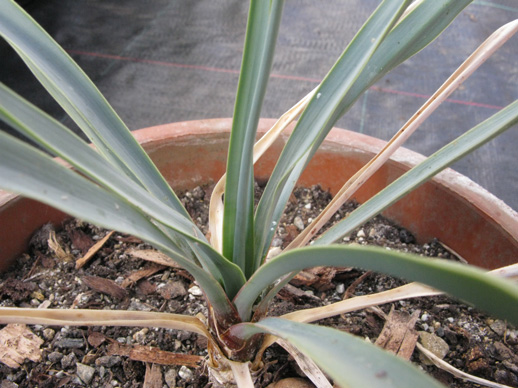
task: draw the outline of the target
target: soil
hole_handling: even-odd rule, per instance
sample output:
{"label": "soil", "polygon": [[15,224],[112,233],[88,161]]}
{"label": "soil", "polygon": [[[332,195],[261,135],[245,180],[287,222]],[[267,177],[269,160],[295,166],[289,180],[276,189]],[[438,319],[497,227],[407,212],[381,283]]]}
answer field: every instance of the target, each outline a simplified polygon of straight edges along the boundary
{"label": "soil", "polygon": [[[201,293],[188,273],[179,268],[161,267],[130,255],[129,250],[146,250],[152,248],[134,237],[116,233],[110,235],[93,257],[79,270],[74,269],[76,260],[84,256],[95,243],[101,241],[109,232],[77,220],[67,220],[58,231],[50,225],[45,226],[33,236],[29,253],[23,255],[11,269],[0,277],[0,306],[55,308],[112,309],[172,312],[193,315],[207,311]],[[33,325],[28,329],[41,340],[42,359],[38,362],[27,360],[13,368],[0,363],[0,388],[20,387],[204,387],[207,383],[206,372],[198,361],[207,355],[205,339],[187,332],[161,329],[114,327],[52,327]],[[447,297],[440,296],[399,302],[343,315],[317,322],[376,341],[386,324],[383,315],[393,310],[416,317],[415,330],[431,334],[432,339],[445,347],[445,361],[466,372],[513,387],[518,387],[518,330]],[[295,310],[324,305],[352,296],[382,291],[402,285],[403,281],[383,275],[344,268],[318,268],[297,277],[283,289],[272,305],[270,315],[279,315]],[[436,240],[419,246],[411,233],[380,216],[376,218],[351,234],[344,243],[371,244],[427,256],[459,260]],[[297,189],[291,198],[273,242],[274,247],[283,248],[324,208],[331,198],[329,193],[317,187]],[[303,375],[289,355],[279,345],[274,345],[265,352],[266,369],[259,377],[257,387],[264,387],[278,379]],[[206,233],[208,203],[211,189],[198,187],[182,195],[182,201],[194,219]],[[445,385],[456,388],[475,387],[479,385],[460,380],[426,363],[415,349],[410,359]],[[347,203],[337,214],[335,220],[341,219],[356,207],[356,203]],[[178,365],[177,353],[192,355],[190,367]]]}

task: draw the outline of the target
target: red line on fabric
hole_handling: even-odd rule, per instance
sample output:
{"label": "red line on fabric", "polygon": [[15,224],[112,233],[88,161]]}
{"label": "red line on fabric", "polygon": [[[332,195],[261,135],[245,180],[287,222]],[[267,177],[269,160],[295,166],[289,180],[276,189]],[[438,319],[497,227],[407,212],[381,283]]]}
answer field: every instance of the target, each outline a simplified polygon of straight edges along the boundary
{"label": "red line on fabric", "polygon": [[203,66],[195,65],[183,64],[171,62],[152,60],[130,57],[121,56],[108,54],[104,54],[92,52],[81,51],[77,50],[67,50],[67,52],[74,54],[110,59],[140,63],[150,64],[154,65],[172,67],[192,69],[208,71],[215,72],[219,72],[235,74],[239,74],[239,71],[235,70],[219,68]]}
{"label": "red line on fabric", "polygon": [[[170,67],[182,68],[232,74],[239,75],[239,70],[235,70],[197,65],[183,64],[179,63],[153,60],[107,54],[77,50],[67,50],[68,53],[116,60]],[[425,99],[427,99],[431,96],[422,94],[397,90],[375,86],[373,86],[369,89],[384,93],[415,97]],[[446,101],[451,103],[497,110],[501,109],[504,107],[494,105],[454,99],[447,99]],[[303,81],[305,82],[318,83],[322,81],[320,79],[296,76],[277,74],[271,74],[272,78]]]}
{"label": "red line on fabric", "polygon": [[[430,95],[427,95],[411,92],[402,91],[385,88],[373,86],[369,89],[385,93],[401,95],[416,97],[424,99],[427,99],[431,97]],[[461,100],[453,99],[446,99],[445,101],[452,103],[466,105],[470,106],[481,107],[490,109],[499,110],[503,108],[502,106],[499,106],[487,104]]]}

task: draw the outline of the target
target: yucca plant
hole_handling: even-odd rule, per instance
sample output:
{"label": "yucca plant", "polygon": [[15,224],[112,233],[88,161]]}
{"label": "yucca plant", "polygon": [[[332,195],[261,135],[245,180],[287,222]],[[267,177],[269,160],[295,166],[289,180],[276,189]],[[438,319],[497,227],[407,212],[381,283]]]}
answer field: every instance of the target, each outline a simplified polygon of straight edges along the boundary
{"label": "yucca plant", "polygon": [[[471,1],[467,0],[382,0],[319,86],[285,114],[265,136],[254,145],[261,106],[267,83],[283,6],[283,0],[251,0],[243,58],[228,154],[227,173],[214,189],[210,209],[210,241],[199,231],[180,201],[131,134],[93,84],[65,52],[13,0],[0,0],[0,34],[16,51],[39,80],[96,147],[92,148],[69,130],[1,84],[0,89],[0,118],[52,155],[67,161],[74,169],[69,169],[38,149],[0,131],[0,188],[49,204],[83,220],[142,238],[190,272],[204,293],[210,311],[206,319],[175,314],[126,311],[1,308],[1,323],[144,326],[188,330],[208,337],[209,355],[207,362],[213,383],[224,385],[236,382],[240,387],[254,386],[250,371],[259,368],[262,351],[277,339],[285,346],[297,349],[307,361],[316,363],[338,386],[373,387],[436,387],[441,385],[408,363],[356,337],[337,330],[306,323],[352,310],[401,299],[445,292],[513,324],[518,324],[518,286],[502,277],[517,276],[515,267],[489,274],[471,266],[435,259],[428,259],[373,247],[334,244],[352,231],[459,158],[518,123],[518,101],[509,105],[424,161],[324,233],[315,238],[324,223],[449,94],[518,29],[517,21],[502,27],[477,49],[395,136],[384,150],[349,180],[321,215],[279,256],[266,260],[274,233],[296,181],[338,118],[345,114],[362,93],[385,74],[432,42]],[[349,266],[381,272],[416,282],[372,297],[367,301],[353,299],[309,311],[301,311],[277,318],[268,317],[268,303],[298,271],[315,266]],[[254,163],[291,121],[300,117],[267,184],[259,204],[254,208]],[[309,376],[320,386],[330,385],[316,367]]]}

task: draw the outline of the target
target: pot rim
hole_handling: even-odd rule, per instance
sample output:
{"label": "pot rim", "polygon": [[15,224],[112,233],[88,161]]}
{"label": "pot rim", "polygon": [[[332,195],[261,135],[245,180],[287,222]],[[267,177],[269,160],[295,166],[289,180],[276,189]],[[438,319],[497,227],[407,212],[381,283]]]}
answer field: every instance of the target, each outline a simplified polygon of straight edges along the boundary
{"label": "pot rim", "polygon": [[[518,252],[518,213],[486,190],[468,178],[448,168],[422,186],[430,185],[435,189],[426,197],[419,197],[420,188],[408,195],[418,197],[418,201],[399,201],[387,210],[386,216],[415,233],[422,242],[429,238],[445,238],[447,243],[454,238],[452,249],[460,249],[464,246],[470,246],[469,251],[475,252],[472,263],[488,268],[494,268],[513,263]],[[230,118],[178,122],[145,128],[133,132],[137,140],[151,153],[156,151],[160,153],[162,146],[168,156],[167,144],[176,149],[184,144],[194,145],[189,154],[189,161],[205,146],[209,148],[219,143],[218,160],[216,168],[220,177],[226,161],[226,146],[232,123]],[[33,232],[46,222],[59,223],[66,215],[49,207],[0,190],[0,260],[11,259],[23,251],[22,246],[26,247]],[[320,148],[322,155],[333,155],[358,154],[363,163],[384,146],[386,142],[363,134],[335,128],[330,133]],[[436,224],[427,233],[428,226],[420,226],[422,215],[429,211],[438,211],[433,206],[425,210],[423,203],[442,201],[439,209],[452,218],[469,217],[457,226],[453,223]],[[422,155],[404,148],[399,148],[388,163],[388,169],[397,170],[399,175],[426,158]],[[275,123],[276,119],[260,119],[258,133],[263,134]],[[483,219],[489,229],[479,229],[473,226],[473,219]],[[486,246],[488,239],[498,235],[502,235],[502,247],[494,242]],[[471,236],[475,233],[483,237],[475,246]],[[472,212],[454,216],[450,213],[457,213],[457,208]],[[287,138],[294,126],[293,123],[282,137],[282,141]],[[17,234],[23,234],[24,241],[15,241]],[[0,261],[0,269],[6,268],[7,262]],[[199,166],[194,162],[189,162],[189,168]],[[332,183],[339,188],[342,183],[338,181]],[[315,179],[320,179],[321,169]],[[175,182],[176,177],[169,177],[171,181]],[[350,168],[359,168],[357,163]],[[310,185],[318,182],[312,179]],[[331,171],[328,167],[318,167]],[[490,260],[491,264],[486,264],[486,260]],[[18,218],[13,222],[13,215]],[[213,173],[213,179],[217,179]]]}
{"label": "pot rim", "polygon": [[[467,177],[451,168],[447,168],[430,179],[434,182],[457,194],[496,222],[518,242],[518,212],[484,188]],[[133,132],[137,140],[143,145],[169,139],[190,136],[194,133],[199,135],[219,133],[230,133],[232,118],[217,118],[211,119],[195,120],[164,124],[140,129]],[[365,152],[377,154],[387,142],[374,137],[345,129],[335,127],[329,133],[320,149],[325,150],[330,143],[351,147]],[[426,159],[423,155],[404,147],[401,147],[393,153],[390,159],[409,168],[413,167]],[[277,120],[270,118],[262,118],[259,123],[258,134],[261,135],[274,125]],[[288,136],[294,128],[294,123],[284,131],[284,137]]]}

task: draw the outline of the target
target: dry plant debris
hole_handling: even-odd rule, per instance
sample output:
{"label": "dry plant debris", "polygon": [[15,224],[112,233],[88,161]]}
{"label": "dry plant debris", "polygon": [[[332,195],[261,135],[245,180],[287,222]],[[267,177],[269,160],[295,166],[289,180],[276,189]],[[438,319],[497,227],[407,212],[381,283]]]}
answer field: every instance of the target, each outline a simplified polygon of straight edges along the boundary
{"label": "dry plant debris", "polygon": [[[61,249],[75,259],[69,262],[60,260],[47,242],[53,227],[47,225],[33,237],[30,254],[23,255],[11,271],[0,276],[0,306],[111,309],[166,312],[194,315],[206,312],[201,292],[188,273],[135,237],[115,233],[101,245],[108,232],[71,219],[54,232]],[[17,370],[0,363],[0,384],[10,382],[24,388],[77,387],[115,387],[134,388],[148,386],[159,380],[157,369],[161,371],[162,384],[171,387],[204,387],[207,381],[199,362],[206,356],[206,340],[190,333],[171,330],[120,327],[68,328],[37,326],[29,327],[33,334],[45,341],[40,346],[42,358],[38,363],[27,358]],[[414,330],[432,334],[448,343],[449,350],[443,361],[463,371],[513,387],[518,387],[518,331],[504,322],[487,317],[454,300],[443,296],[405,301],[379,307],[378,313],[370,309],[345,314],[317,322],[376,341],[388,336],[387,347],[403,349],[407,358],[413,343]],[[281,315],[295,310],[321,306],[356,296],[378,292],[402,285],[403,281],[382,275],[349,268],[330,268],[321,267],[302,272],[281,293],[271,306],[271,315]],[[438,241],[418,246],[411,233],[379,217],[351,234],[345,243],[373,244],[429,256],[448,258],[454,257]],[[281,250],[301,232],[294,224],[295,219],[306,225],[330,199],[329,193],[317,187],[296,189],[279,225],[273,244]],[[264,361],[267,366],[256,386],[265,387],[275,381],[303,376],[299,366],[281,346],[276,344],[266,350]],[[198,187],[182,199],[187,209],[205,232],[210,189]],[[477,385],[456,378],[432,365],[423,364],[417,351],[409,358],[451,388],[472,388]],[[76,269],[76,260],[82,258],[97,243],[100,248],[82,268]],[[402,327],[384,320],[393,307],[393,315],[404,317]],[[352,211],[356,205],[351,202],[339,210],[337,220]],[[408,345],[396,347],[407,336],[412,339]]]}
{"label": "dry plant debris", "polygon": [[420,312],[419,310],[414,311],[411,315],[405,312],[397,311],[393,307],[388,316],[382,331],[376,340],[375,344],[409,361],[415,349],[418,337],[418,334],[414,328],[419,316]]}
{"label": "dry plant debris", "polygon": [[11,368],[19,368],[22,363],[27,359],[36,362],[40,361],[42,357],[42,352],[40,348],[44,341],[32,332],[26,325],[20,324],[9,324],[0,331],[0,361]]}

